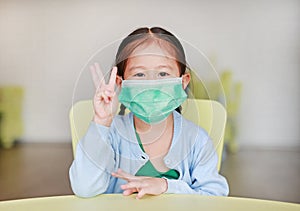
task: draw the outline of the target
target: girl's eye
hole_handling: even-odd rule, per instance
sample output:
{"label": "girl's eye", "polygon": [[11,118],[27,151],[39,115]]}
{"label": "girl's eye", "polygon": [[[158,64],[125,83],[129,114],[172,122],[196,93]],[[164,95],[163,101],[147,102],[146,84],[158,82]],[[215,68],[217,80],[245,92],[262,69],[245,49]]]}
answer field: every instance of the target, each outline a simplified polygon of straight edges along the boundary
{"label": "girl's eye", "polygon": [[146,75],[143,73],[138,73],[133,76],[135,77],[144,77]]}
{"label": "girl's eye", "polygon": [[170,75],[166,72],[160,72],[159,75],[161,77],[165,77]]}

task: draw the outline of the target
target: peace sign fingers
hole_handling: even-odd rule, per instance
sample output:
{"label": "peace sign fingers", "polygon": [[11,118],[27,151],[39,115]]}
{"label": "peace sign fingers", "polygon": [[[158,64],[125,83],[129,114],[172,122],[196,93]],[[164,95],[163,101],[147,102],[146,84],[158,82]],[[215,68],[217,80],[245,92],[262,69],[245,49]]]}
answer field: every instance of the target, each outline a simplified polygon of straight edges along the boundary
{"label": "peace sign fingers", "polygon": [[117,74],[117,67],[113,67],[113,68],[110,75],[109,82],[107,83],[106,84],[105,79],[102,71],[101,70],[99,63],[95,63],[90,66],[90,70],[92,75],[93,82],[95,86],[96,90],[94,97],[94,110],[95,112],[94,121],[100,124],[102,124],[108,126],[110,125],[114,112],[116,112],[117,104],[118,104],[115,91],[116,80]]}
{"label": "peace sign fingers", "polygon": [[98,63],[94,63],[94,64],[90,66],[90,69],[94,85],[96,89],[97,90],[103,83],[104,85],[104,78],[102,72]]}
{"label": "peace sign fingers", "polygon": [[106,103],[110,102],[115,95],[115,89],[116,79],[117,69],[118,68],[114,67],[111,72],[110,78],[108,84],[102,84],[100,89],[103,94],[104,92],[104,99]]}
{"label": "peace sign fingers", "polygon": [[116,83],[117,70],[117,67],[115,66],[114,66],[111,72],[111,73],[108,85],[109,88],[112,88],[113,91]]}
{"label": "peace sign fingers", "polygon": [[90,70],[92,75],[93,82],[95,86],[96,89],[101,88],[99,87],[105,86],[105,88],[111,90],[109,91],[114,91],[114,88],[116,83],[117,67],[114,66],[111,72],[110,78],[108,84],[105,83],[105,80],[101,69],[98,63],[94,63],[94,64],[90,66]]}

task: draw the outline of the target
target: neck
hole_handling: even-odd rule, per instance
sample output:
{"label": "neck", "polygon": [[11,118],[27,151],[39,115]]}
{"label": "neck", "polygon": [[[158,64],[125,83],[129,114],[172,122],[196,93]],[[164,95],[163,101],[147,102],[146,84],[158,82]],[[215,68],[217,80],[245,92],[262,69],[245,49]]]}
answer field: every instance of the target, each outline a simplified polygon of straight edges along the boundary
{"label": "neck", "polygon": [[165,120],[157,124],[151,125],[146,123],[139,119],[135,117],[134,116],[134,120],[136,131],[139,135],[141,141],[143,145],[143,147],[145,151],[149,156],[152,161],[156,158],[162,159],[167,153],[168,152],[171,145],[173,134],[174,127],[173,118],[173,114],[170,114]]}
{"label": "neck", "polygon": [[149,124],[141,120],[135,116],[134,117],[134,125],[136,130],[138,134],[145,134],[153,132],[158,133],[165,131],[168,128],[172,127],[173,123],[173,114],[171,113],[166,119],[159,123],[155,124]]}

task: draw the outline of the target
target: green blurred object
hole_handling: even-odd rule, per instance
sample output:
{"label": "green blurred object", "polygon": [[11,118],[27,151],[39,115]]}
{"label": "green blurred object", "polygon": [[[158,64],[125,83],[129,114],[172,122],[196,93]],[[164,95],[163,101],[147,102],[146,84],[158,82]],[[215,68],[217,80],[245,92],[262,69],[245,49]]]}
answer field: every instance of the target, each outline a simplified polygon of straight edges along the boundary
{"label": "green blurred object", "polygon": [[23,132],[22,109],[23,96],[24,92],[23,88],[18,86],[2,86],[0,89],[0,143],[2,147],[6,148],[10,148],[13,146],[16,139],[20,138]]}
{"label": "green blurred object", "polygon": [[232,71],[228,70],[222,72],[220,76],[220,81],[208,81],[202,82],[195,72],[191,71],[191,82],[189,86],[190,93],[189,94],[189,98],[203,99],[207,99],[214,100],[221,102],[226,108],[227,112],[227,122],[225,132],[224,142],[225,146],[230,153],[234,153],[238,151],[238,145],[236,140],[236,136],[238,129],[236,121],[241,100],[242,84],[241,82],[234,82],[232,79]]}

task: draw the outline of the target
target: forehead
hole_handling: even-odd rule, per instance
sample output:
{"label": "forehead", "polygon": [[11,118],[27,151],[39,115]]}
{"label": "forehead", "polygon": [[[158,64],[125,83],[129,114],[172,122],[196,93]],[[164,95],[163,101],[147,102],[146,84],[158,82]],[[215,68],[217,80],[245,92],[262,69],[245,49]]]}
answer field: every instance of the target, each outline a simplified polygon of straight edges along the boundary
{"label": "forehead", "polygon": [[132,57],[142,56],[149,55],[153,55],[170,58],[171,59],[176,60],[176,52],[174,48],[171,44],[166,41],[162,40],[151,40],[147,42],[145,42],[136,47],[129,56],[129,58]]}
{"label": "forehead", "polygon": [[163,46],[156,42],[151,42],[153,43],[141,45],[134,49],[134,50],[130,55],[127,62],[127,66],[137,65],[141,66],[142,65],[151,69],[153,69],[158,66],[165,66],[163,65],[172,66],[176,66],[177,64],[175,53],[176,53],[173,48],[169,45],[165,44]]}

